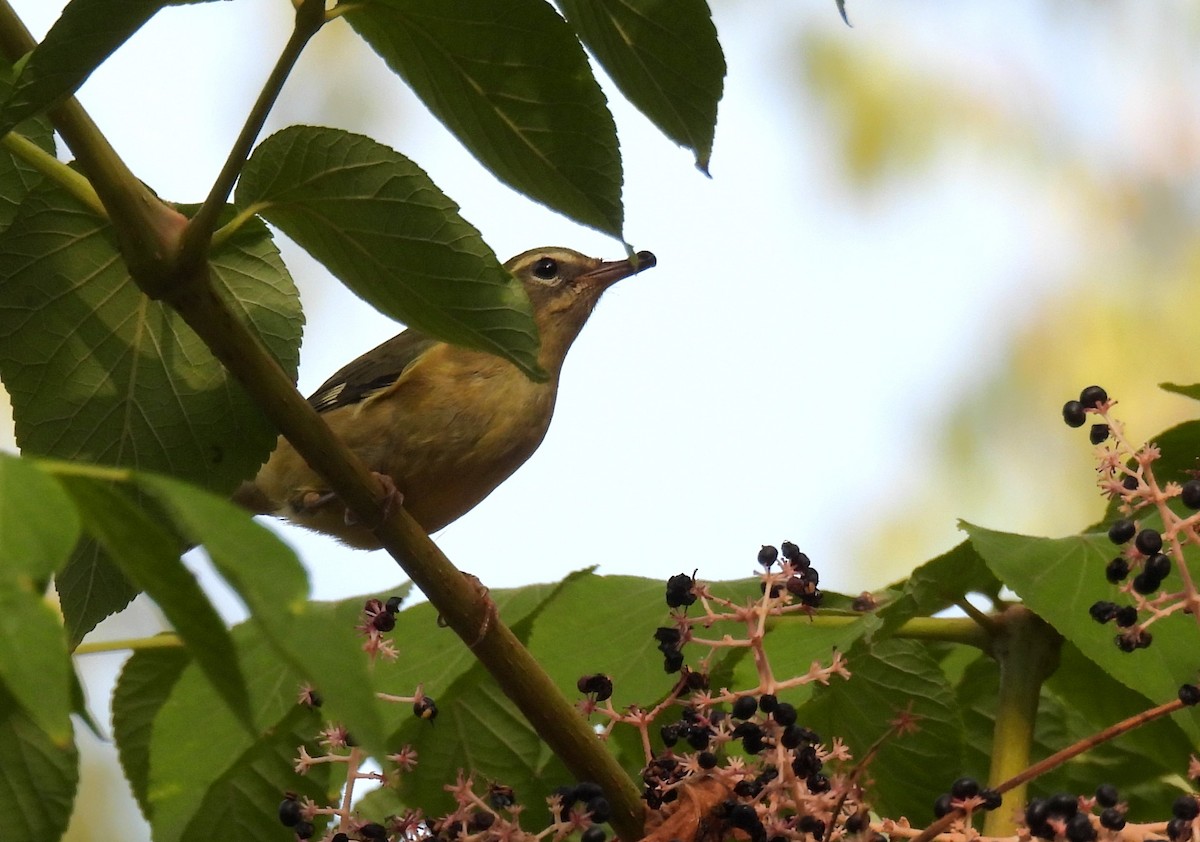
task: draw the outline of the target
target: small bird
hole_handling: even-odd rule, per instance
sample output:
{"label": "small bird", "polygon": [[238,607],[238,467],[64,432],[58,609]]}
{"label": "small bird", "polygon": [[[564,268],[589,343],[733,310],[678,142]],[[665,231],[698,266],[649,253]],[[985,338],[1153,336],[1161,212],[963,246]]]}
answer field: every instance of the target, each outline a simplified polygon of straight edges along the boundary
{"label": "small bird", "polygon": [[[307,399],[333,430],[380,478],[387,492],[394,488],[406,509],[427,532],[436,531],[472,509],[528,459],[542,442],[551,421],[563,360],[605,290],[618,281],[656,265],[655,255],[645,250],[626,260],[605,262],[565,248],[549,247],[523,252],[504,265],[522,284],[530,299],[541,342],[537,362],[548,375],[546,382],[533,382],[512,363],[491,354],[438,341],[414,329],[407,329],[340,369]],[[253,481],[244,482],[232,499],[255,513],[282,516],[298,524],[334,536],[352,546],[373,550],[381,545],[371,529],[353,519],[325,482],[281,435],[275,450]]]}

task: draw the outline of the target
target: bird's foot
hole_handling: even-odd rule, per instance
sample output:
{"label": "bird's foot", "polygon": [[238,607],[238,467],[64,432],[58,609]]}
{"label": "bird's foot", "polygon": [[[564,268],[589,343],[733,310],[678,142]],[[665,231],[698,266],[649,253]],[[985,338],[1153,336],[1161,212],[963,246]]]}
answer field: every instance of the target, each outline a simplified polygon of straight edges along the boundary
{"label": "bird's foot", "polygon": [[[386,520],[395,509],[403,504],[404,496],[398,489],[392,477],[384,473],[373,471],[372,475],[379,481],[382,491],[381,502],[381,517],[380,522]],[[345,522],[347,526],[355,526],[358,522],[358,518],[348,508],[345,513]]]}
{"label": "bird's foot", "polygon": [[[474,649],[484,638],[491,627],[493,618],[498,617],[498,608],[490,596],[490,591],[477,576],[463,571],[459,571],[476,589],[482,604],[483,616],[474,639],[468,643],[469,648]],[[437,619],[437,624],[441,627],[446,627],[448,624],[440,614]]]}

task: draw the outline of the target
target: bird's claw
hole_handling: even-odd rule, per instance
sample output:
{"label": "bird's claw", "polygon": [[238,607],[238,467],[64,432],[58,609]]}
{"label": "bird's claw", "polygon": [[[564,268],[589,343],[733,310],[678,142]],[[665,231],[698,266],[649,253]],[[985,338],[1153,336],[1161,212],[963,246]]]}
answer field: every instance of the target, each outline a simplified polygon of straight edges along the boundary
{"label": "bird's claw", "polygon": [[[393,479],[390,475],[373,470],[372,474],[379,482],[382,490],[381,501],[381,522],[385,521],[395,509],[403,504],[404,496],[398,489]],[[358,522],[358,518],[347,508],[345,514],[345,522],[347,526],[355,526]]]}

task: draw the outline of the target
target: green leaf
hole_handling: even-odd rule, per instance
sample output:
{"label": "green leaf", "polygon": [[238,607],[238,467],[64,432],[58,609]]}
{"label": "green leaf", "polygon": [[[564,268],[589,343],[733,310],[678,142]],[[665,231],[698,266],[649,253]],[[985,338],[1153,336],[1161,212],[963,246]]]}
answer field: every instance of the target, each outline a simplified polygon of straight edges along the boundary
{"label": "green leaf", "polygon": [[132,791],[144,815],[150,814],[149,785],[151,735],[154,722],[183,671],[193,661],[183,647],[136,650],[123,666],[113,692],[112,703],[113,735],[122,768]]}
{"label": "green leaf", "polygon": [[697,167],[707,175],[726,65],[706,0],[556,0],[563,13],[624,95],[670,139],[694,152]]}
{"label": "green leaf", "polygon": [[605,673],[613,679],[613,703],[619,710],[634,704],[644,705],[667,694],[675,679],[664,672],[662,656],[653,635],[657,627],[671,624],[664,600],[664,584],[662,580],[623,576],[598,576],[588,573],[574,577],[540,610],[527,646],[541,665],[571,698],[579,695],[575,685],[580,676],[592,673]]}
{"label": "green leaf", "polygon": [[[1196,621],[1179,612],[1154,622],[1154,644],[1147,649],[1131,653],[1121,652],[1114,644],[1115,627],[1098,625],[1089,615],[1089,607],[1098,600],[1126,602],[1105,579],[1104,569],[1115,550],[1105,534],[1092,534],[1059,539],[1037,538],[997,532],[963,523],[972,543],[994,572],[1033,610],[1109,675],[1155,705],[1174,699],[1181,684],[1195,679],[1196,666],[1194,652]],[[1200,722],[1191,709],[1174,716],[1193,741],[1200,739]]]}
{"label": "green leaf", "polygon": [[71,740],[72,680],[65,633],[56,613],[43,599],[46,584],[53,572],[65,562],[80,533],[80,523],[71,500],[54,480],[42,472],[31,461],[0,453],[0,678],[35,725],[62,748]]}
{"label": "green leaf", "polygon": [[68,558],[80,535],[81,525],[73,503],[58,483],[37,467],[32,461],[7,454],[0,454],[0,587],[31,587],[35,583],[44,584]]}
{"label": "green leaf", "polygon": [[382,0],[349,8],[344,17],[479,161],[509,186],[579,222],[616,237],[622,234],[621,165],[613,120],[580,45],[570,27],[542,0]]}
{"label": "green leaf", "polygon": [[[174,311],[141,295],[121,264],[109,225],[85,212],[55,186],[44,185],[24,199],[12,224],[0,236],[0,373],[12,399],[17,441],[24,453],[164,470],[226,493],[260,464],[277,442],[277,434],[244,392]],[[243,316],[290,373],[296,370],[301,321],[298,297],[263,224],[254,221],[221,245],[212,256],[214,284]],[[93,545],[81,547],[57,582],[70,639],[76,643],[101,619],[125,607],[137,591]]]}
{"label": "green leaf", "polygon": [[951,606],[970,593],[981,593],[994,600],[1000,589],[999,582],[969,541],[964,541],[951,550],[915,569],[907,580],[893,587],[890,601],[886,601],[878,614],[885,622],[884,628],[890,633],[909,619],[919,616],[931,616]]}
{"label": "green leaf", "polygon": [[138,590],[104,552],[96,541],[86,537],[76,548],[66,566],[55,576],[55,586],[64,618],[69,644],[73,648],[103,619],[125,608],[138,594]]}
{"label": "green leaf", "polygon": [[168,477],[138,474],[138,485],[157,500],[183,534],[191,541],[201,544],[220,574],[233,587],[250,610],[254,625],[297,676],[312,683],[325,699],[325,712],[350,727],[360,744],[376,750],[383,746],[384,731],[370,676],[370,666],[355,628],[361,620],[362,599],[335,604],[308,602],[308,579],[294,552],[277,537],[229,501]]}
{"label": "green leaf", "polygon": [[158,842],[231,838],[284,842],[294,841],[294,833],[279,823],[276,810],[285,790],[322,803],[328,803],[329,766],[317,765],[303,778],[291,768],[299,746],[304,744],[311,754],[322,754],[312,742],[321,726],[319,714],[296,703],[301,677],[283,660],[254,623],[244,623],[232,630],[240,662],[244,665],[254,724],[253,732],[248,732],[218,699],[201,671],[194,664],[185,668],[154,717],[150,740],[149,800],[153,837]]}
{"label": "green leaf", "polygon": [[0,773],[0,812],[3,816],[5,839],[51,841],[60,838],[65,831],[70,817],[78,783],[78,754],[72,740],[61,746],[34,724],[4,686],[0,684]]}
{"label": "green leaf", "polygon": [[147,592],[167,617],[194,659],[218,693],[243,722],[250,722],[245,684],[228,630],[194,577],[180,559],[181,546],[175,536],[162,527],[121,488],[104,481],[82,476],[63,476],[63,483],[79,509],[87,529],[132,582]]}
{"label": "green leaf", "polygon": [[[176,313],[164,304],[147,299],[135,286],[121,263],[110,226],[85,212],[53,186],[43,186],[26,199],[0,241],[0,375],[12,398],[17,441],[25,453],[170,472],[226,493],[257,467],[276,444],[277,434],[238,385]],[[262,338],[290,373],[296,370],[300,322],[297,294],[262,223],[246,225],[213,255],[214,282],[219,291]]]}
{"label": "green leaf", "polygon": [[[869,748],[885,737],[870,768],[875,769],[872,809],[883,815],[925,816],[936,797],[944,790],[960,766],[963,749],[963,725],[955,697],[937,663],[923,646],[914,641],[892,639],[872,644],[860,643],[846,656],[853,678],[818,688],[813,700],[800,711],[800,721],[817,731],[827,741],[840,736],[853,752],[855,761],[861,761]],[[917,733],[894,735],[891,722],[907,711],[917,718]]]}
{"label": "green leaf", "polygon": [[44,602],[38,590],[0,585],[0,680],[4,683],[38,730],[62,750],[72,742],[72,730],[69,719],[72,708],[71,684],[72,678],[67,645],[63,628],[52,608]]}
{"label": "green leaf", "polygon": [[24,120],[61,103],[74,93],[100,64],[165,4],[164,0],[73,0],[64,9],[60,17],[24,64],[12,91],[0,109],[0,136]]}
{"label": "green leaf", "polygon": [[420,168],[397,152],[366,137],[332,129],[296,125],[271,136],[255,150],[237,187],[238,207],[254,209],[316,257],[356,293],[384,313],[441,339],[503,355],[532,375],[537,371],[538,336],[529,300],[520,284],[501,266],[476,229],[460,217],[457,206],[439,190]]}
{"label": "green leaf", "polygon": [[1159,384],[1160,388],[1166,391],[1178,394],[1196,400],[1200,400],[1200,384],[1183,385],[1167,382]]}
{"label": "green leaf", "polygon": [[[0,233],[11,223],[21,202],[30,190],[41,181],[42,176],[28,164],[12,153],[8,147],[0,145]],[[53,129],[46,116],[31,119],[16,127],[13,131],[51,155],[55,154]],[[0,70],[0,103],[6,100],[12,87],[13,73],[4,65]]]}

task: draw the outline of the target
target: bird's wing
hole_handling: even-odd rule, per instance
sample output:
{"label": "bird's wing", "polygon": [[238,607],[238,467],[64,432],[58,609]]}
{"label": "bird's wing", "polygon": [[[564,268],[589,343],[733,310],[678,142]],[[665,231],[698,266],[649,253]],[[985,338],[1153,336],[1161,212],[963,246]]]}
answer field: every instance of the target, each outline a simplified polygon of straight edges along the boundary
{"label": "bird's wing", "polygon": [[439,342],[416,330],[408,329],[359,357],[335,373],[308,398],[308,402],[320,413],[339,407],[359,403],[395,383],[405,370]]}

